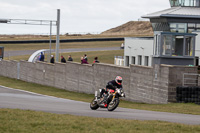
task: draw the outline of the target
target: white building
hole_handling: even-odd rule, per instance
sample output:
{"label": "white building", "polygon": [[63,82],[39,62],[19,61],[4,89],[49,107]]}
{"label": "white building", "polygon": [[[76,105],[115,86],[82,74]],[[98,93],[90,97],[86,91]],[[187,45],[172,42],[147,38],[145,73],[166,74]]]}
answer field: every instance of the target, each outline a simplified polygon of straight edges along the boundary
{"label": "white building", "polygon": [[125,38],[125,50],[124,54],[125,60],[125,66],[128,66],[130,64],[134,64],[147,66],[151,66],[155,64],[183,65],[199,65],[200,47],[200,37],[199,33],[200,29],[200,0],[170,0],[171,8],[161,11],[143,16],[141,17],[145,18],[149,18],[152,24],[152,27],[154,31],[154,37],[130,38]]}

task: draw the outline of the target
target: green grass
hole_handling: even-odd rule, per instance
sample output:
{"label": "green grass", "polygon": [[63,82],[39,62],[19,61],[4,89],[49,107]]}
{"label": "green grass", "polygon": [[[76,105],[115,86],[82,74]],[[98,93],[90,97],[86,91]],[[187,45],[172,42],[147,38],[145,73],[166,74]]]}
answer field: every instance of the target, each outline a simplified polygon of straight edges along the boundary
{"label": "green grass", "polygon": [[32,111],[26,110],[28,111],[13,109],[0,109],[0,132],[3,133],[123,133],[162,133],[181,133],[196,133],[200,132],[200,126],[186,125],[166,122],[156,121],[148,121],[128,120],[117,119],[101,118],[96,118],[79,116],[75,116],[64,114],[56,114],[41,112]]}
{"label": "green grass", "polygon": [[[89,63],[92,64],[94,60],[94,57],[98,57],[100,62],[103,63],[115,64],[114,63],[114,56],[124,56],[124,50],[116,50],[112,51],[95,51],[83,52],[79,52],[65,53],[61,53],[61,55],[63,55],[66,59],[67,61],[68,55],[72,55],[72,59],[73,58],[75,62],[80,62],[80,57],[84,55],[85,54],[89,55],[88,56]],[[29,60],[27,59],[31,56],[27,55],[22,55],[24,56],[18,56],[8,57],[10,58],[6,57],[5,56],[5,60]],[[45,55],[46,57],[48,56],[46,55]]]}
{"label": "green grass", "polygon": [[[123,41],[97,41],[95,42],[81,42],[65,43],[60,43],[60,49],[64,49],[77,48],[89,48],[106,47],[120,47]],[[34,50],[45,49],[49,49],[49,43],[37,43],[33,44],[31,43],[29,44],[0,44],[0,46],[3,46],[5,51],[9,51],[24,50]],[[52,43],[52,49],[55,49],[55,43]]]}
{"label": "green grass", "polygon": [[[0,76],[0,85],[23,90],[34,92],[46,95],[54,96],[62,98],[70,99],[80,101],[89,102],[93,99],[94,95],[67,91],[62,89],[58,89],[53,87],[50,87],[32,83],[30,83],[14,79],[12,79]],[[199,105],[187,103],[187,104],[182,103],[178,103],[160,104],[147,104],[130,102],[122,100],[119,105],[120,107],[136,109],[149,110],[154,111],[167,112],[178,113],[191,114],[200,115],[200,107]]]}

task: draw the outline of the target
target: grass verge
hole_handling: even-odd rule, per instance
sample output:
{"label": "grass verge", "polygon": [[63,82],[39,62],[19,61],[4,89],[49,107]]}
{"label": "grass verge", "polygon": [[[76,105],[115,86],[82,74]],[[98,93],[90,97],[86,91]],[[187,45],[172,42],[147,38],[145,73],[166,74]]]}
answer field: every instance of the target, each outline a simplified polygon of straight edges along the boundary
{"label": "grass verge", "polygon": [[130,133],[161,133],[159,132],[166,133],[187,133],[189,132],[196,133],[200,132],[200,126],[185,125],[166,122],[156,121],[149,121],[127,120],[118,119],[100,118],[93,118],[89,117],[77,116],[58,114],[44,113],[46,112],[27,111],[15,109],[0,109],[0,132],[3,133],[37,133],[35,132],[42,133],[98,133],[119,133],[123,132]]}
{"label": "grass verge", "polygon": [[[48,95],[63,98],[75,100],[80,101],[89,102],[93,99],[94,95],[67,91],[62,89],[58,89],[53,87],[50,87],[32,83],[30,83],[14,79],[12,79],[0,76],[0,85],[1,85],[18,89],[34,92],[46,95]],[[120,107],[136,109],[148,110],[155,111],[165,112],[178,113],[189,114],[200,115],[200,107],[199,105],[187,103],[187,104],[182,103],[178,103],[160,104],[146,104],[130,102],[122,100],[119,105]]]}
{"label": "grass verge", "polygon": [[[65,43],[60,43],[60,49],[64,49],[77,48],[90,48],[107,47],[120,47],[123,41],[97,41],[95,42],[81,42]],[[24,50],[34,50],[45,49],[49,49],[49,43],[35,43],[37,44],[31,43],[27,43],[29,44],[0,44],[0,46],[3,46],[5,51],[9,51]],[[54,49],[56,44],[54,43],[52,43],[52,49]]]}
{"label": "grass verge", "polygon": [[[84,55],[85,54],[89,55],[88,56],[89,63],[92,64],[94,60],[94,57],[96,57],[96,55],[101,63],[105,63],[114,64],[114,56],[124,56],[124,50],[114,50],[110,51],[94,51],[82,52],[78,52],[64,53],[60,54],[63,55],[66,59],[67,61],[68,55],[72,55],[73,60],[76,62],[80,62],[80,57]],[[5,57],[5,60],[29,60],[27,59],[31,56],[29,55],[22,55],[24,56],[19,56]],[[46,57],[48,56],[46,55],[45,55]]]}

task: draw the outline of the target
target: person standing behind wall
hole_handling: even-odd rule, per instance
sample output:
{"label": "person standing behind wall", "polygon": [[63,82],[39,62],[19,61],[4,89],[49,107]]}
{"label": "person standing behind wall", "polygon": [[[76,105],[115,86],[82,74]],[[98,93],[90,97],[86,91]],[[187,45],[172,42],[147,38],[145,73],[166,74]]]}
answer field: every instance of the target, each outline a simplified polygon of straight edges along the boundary
{"label": "person standing behind wall", "polygon": [[54,57],[52,54],[51,57],[50,63],[54,63],[55,62]]}
{"label": "person standing behind wall", "polygon": [[72,57],[71,56],[70,54],[68,57],[68,61],[73,61]]}
{"label": "person standing behind wall", "polygon": [[81,64],[89,64],[82,56],[81,58]]}
{"label": "person standing behind wall", "polygon": [[86,53],[84,56],[84,61],[85,59],[88,63],[88,59]]}
{"label": "person standing behind wall", "polygon": [[98,58],[99,57],[95,57],[93,63],[99,63]]}
{"label": "person standing behind wall", "polygon": [[61,57],[61,63],[66,63],[66,61],[64,57],[62,55]]}
{"label": "person standing behind wall", "polygon": [[44,61],[44,57],[45,58],[43,53],[42,51],[39,59],[40,61]]}

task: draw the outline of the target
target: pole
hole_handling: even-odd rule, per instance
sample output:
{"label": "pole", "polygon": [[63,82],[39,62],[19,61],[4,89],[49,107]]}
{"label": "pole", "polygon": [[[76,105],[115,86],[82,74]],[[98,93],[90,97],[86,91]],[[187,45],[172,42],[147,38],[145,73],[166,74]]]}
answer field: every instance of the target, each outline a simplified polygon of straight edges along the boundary
{"label": "pole", "polygon": [[50,40],[49,44],[50,42],[49,47],[50,51],[49,54],[49,58],[48,62],[50,62],[51,56],[51,49],[52,45],[51,47],[52,43],[52,21],[50,21]]}
{"label": "pole", "polygon": [[56,60],[54,61],[58,62],[59,58],[59,40],[61,39],[59,39],[60,25],[60,9],[57,9],[57,30],[56,43]]}

